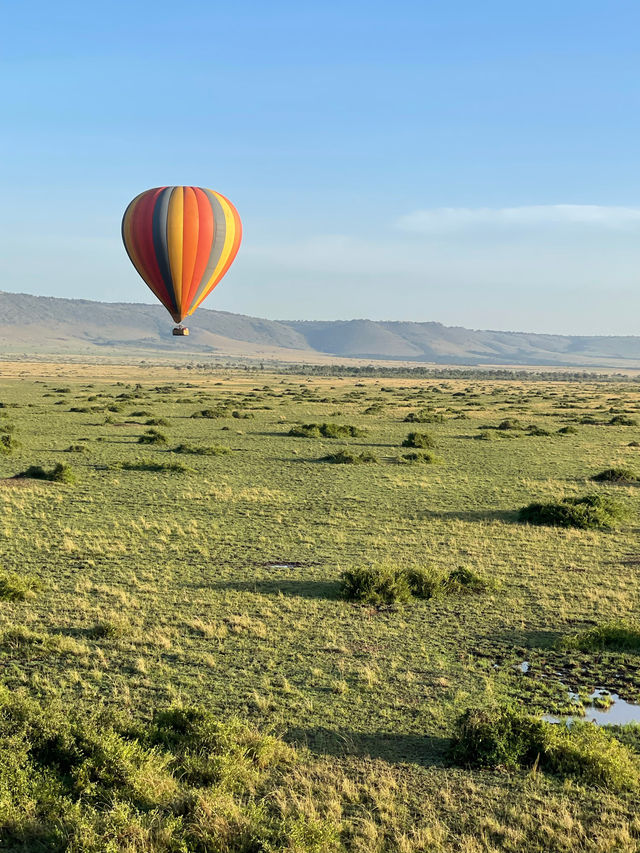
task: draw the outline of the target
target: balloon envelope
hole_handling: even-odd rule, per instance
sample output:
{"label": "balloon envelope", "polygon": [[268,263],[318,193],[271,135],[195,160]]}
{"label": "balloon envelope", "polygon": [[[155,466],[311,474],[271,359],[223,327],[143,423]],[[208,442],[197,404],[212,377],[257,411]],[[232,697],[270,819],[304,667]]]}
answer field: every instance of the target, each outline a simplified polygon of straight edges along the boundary
{"label": "balloon envelope", "polygon": [[238,213],[230,201],[220,194],[210,189],[188,186],[175,186],[150,189],[135,197],[125,211],[122,223],[122,238],[130,259],[144,281],[178,323],[197,308],[224,276],[236,256],[241,242],[242,228]]}

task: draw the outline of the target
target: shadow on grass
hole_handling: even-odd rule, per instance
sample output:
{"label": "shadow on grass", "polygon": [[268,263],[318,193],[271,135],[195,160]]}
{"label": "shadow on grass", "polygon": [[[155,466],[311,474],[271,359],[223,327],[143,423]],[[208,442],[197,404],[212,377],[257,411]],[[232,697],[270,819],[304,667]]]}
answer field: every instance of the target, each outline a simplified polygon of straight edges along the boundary
{"label": "shadow on grass", "polygon": [[348,731],[335,731],[320,727],[312,728],[292,728],[285,734],[285,739],[293,744],[307,746],[312,752],[340,757],[353,756],[385,760],[391,763],[406,762],[427,766],[442,765],[446,764],[446,753],[450,740],[444,737],[413,734],[379,733],[371,733]]}
{"label": "shadow on grass", "polygon": [[267,580],[235,581],[221,582],[208,585],[208,589],[231,590],[243,592],[252,592],[267,595],[277,595],[281,594],[289,596],[311,599],[327,599],[334,600],[339,599],[339,583],[335,581],[324,581],[281,579]]}
{"label": "shadow on grass", "polygon": [[481,521],[501,521],[507,523],[518,523],[518,510],[476,509],[478,510],[463,510],[441,511],[423,510],[421,514],[423,518],[429,519],[454,520],[478,522]]}
{"label": "shadow on grass", "polygon": [[547,650],[557,650],[557,645],[560,639],[565,635],[566,631],[554,629],[526,630],[515,629],[496,634],[495,638],[502,645],[513,648],[517,648]]}

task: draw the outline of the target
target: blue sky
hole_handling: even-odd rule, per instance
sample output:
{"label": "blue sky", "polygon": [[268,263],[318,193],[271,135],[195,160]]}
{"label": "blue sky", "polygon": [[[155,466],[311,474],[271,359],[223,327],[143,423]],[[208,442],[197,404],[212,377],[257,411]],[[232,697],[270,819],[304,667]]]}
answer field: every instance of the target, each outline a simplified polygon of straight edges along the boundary
{"label": "blue sky", "polygon": [[638,2],[447,2],[332,2],[115,2],[5,3],[0,24],[3,110],[0,290],[116,301],[153,301],[120,246],[120,217],[130,198],[148,187],[173,184],[207,185],[232,198],[244,222],[244,241],[235,264],[205,306],[272,318],[353,318],[432,320],[471,327],[593,334],[640,334],[640,122],[637,45],[640,9]]}

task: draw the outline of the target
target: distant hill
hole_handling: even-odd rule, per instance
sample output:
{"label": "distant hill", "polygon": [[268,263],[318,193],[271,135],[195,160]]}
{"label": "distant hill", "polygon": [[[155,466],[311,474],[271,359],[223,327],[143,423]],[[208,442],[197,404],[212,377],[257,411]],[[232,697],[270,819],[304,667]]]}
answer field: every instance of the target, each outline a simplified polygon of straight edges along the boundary
{"label": "distant hill", "polygon": [[172,322],[163,307],[143,304],[105,303],[0,292],[0,353],[9,354],[49,353],[90,354],[130,353],[241,356],[289,361],[319,361],[332,357],[461,365],[522,365],[627,368],[640,368],[640,337],[546,335],[516,332],[482,331],[446,326],[433,322],[414,322],[357,320],[341,321],[274,321],[200,308],[190,323],[190,338],[172,338]]}

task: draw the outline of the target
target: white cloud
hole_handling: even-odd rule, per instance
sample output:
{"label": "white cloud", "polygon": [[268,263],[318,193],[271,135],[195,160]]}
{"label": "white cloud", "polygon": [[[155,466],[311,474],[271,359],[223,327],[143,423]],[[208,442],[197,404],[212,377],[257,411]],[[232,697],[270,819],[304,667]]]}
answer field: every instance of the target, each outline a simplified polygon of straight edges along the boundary
{"label": "white cloud", "polygon": [[536,229],[548,227],[581,226],[606,229],[623,230],[640,228],[640,208],[619,206],[556,204],[498,208],[438,208],[418,210],[401,217],[395,225],[402,231],[423,234],[490,229]]}

